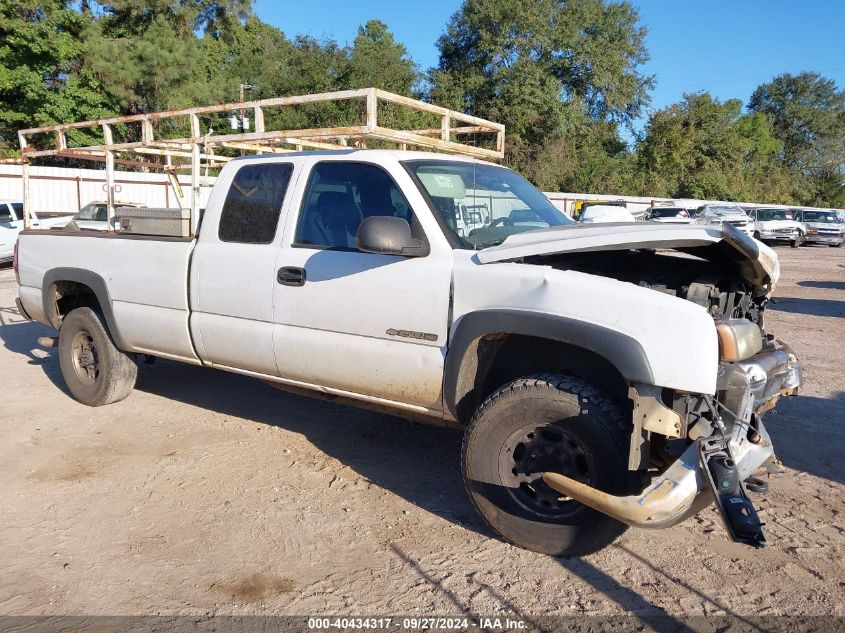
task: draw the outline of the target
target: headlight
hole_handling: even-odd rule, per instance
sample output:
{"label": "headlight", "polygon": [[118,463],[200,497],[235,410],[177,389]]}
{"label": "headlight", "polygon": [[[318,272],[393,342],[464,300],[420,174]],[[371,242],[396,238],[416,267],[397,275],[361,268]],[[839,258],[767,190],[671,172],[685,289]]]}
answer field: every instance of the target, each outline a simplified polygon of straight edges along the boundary
{"label": "headlight", "polygon": [[732,362],[745,360],[759,352],[762,348],[762,333],[757,325],[745,319],[729,319],[729,320],[717,322],[716,326],[719,342],[720,360],[724,362]]}

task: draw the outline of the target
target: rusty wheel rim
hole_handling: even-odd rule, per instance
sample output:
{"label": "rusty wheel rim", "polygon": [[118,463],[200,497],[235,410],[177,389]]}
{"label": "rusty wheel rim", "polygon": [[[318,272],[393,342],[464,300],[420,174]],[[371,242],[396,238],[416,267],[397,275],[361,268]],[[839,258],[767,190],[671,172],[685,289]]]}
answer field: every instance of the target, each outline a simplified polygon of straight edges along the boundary
{"label": "rusty wheel rim", "polygon": [[74,337],[71,344],[72,358],[72,362],[74,370],[79,380],[84,384],[90,386],[96,384],[99,377],[99,359],[92,335],[84,330],[77,333]]}

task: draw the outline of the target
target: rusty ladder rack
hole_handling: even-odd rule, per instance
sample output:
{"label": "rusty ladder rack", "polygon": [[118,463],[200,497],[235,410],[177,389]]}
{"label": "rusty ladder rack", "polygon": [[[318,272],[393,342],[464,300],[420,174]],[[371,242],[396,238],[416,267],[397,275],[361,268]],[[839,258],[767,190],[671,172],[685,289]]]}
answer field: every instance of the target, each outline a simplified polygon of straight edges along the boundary
{"label": "rusty ladder rack", "polygon": [[[109,228],[113,231],[115,163],[170,172],[191,166],[191,233],[195,234],[197,226],[201,167],[204,159],[206,167],[219,167],[232,158],[214,153],[215,146],[258,153],[281,153],[311,149],[348,149],[350,141],[363,149],[369,139],[393,143],[403,150],[409,146],[493,160],[504,158],[504,125],[407,97],[373,88],[237,102],[24,129],[18,131],[23,175],[24,227],[30,227],[29,163],[34,158],[56,156],[105,162]],[[279,107],[353,100],[364,100],[366,120],[362,125],[286,130],[266,129],[264,110]],[[439,128],[400,130],[379,125],[379,102],[393,103],[419,112],[439,115],[441,123]],[[199,115],[252,110],[255,131],[215,135],[209,127],[205,135],[201,131]],[[190,121],[190,136],[181,138],[155,138],[153,123],[185,117]],[[68,147],[67,130],[101,128],[103,144],[81,147]],[[140,141],[114,143],[112,125],[140,126]],[[495,149],[456,141],[459,135],[495,134]],[[120,159],[116,154],[129,152],[143,156],[164,156],[166,163]],[[38,149],[31,142],[34,135],[52,134],[53,148]],[[190,165],[173,165],[174,158],[191,158]],[[464,125],[452,126],[454,120]]]}

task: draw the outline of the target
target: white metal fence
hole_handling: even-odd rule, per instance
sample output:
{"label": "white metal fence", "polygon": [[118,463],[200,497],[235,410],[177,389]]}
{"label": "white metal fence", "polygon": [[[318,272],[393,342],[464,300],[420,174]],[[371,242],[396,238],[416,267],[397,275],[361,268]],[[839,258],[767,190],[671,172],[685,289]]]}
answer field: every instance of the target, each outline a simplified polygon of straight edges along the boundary
{"label": "white metal fence", "polygon": [[[30,171],[32,208],[36,214],[55,213],[77,213],[82,206],[92,201],[104,201],[106,197],[105,185],[106,181],[104,170],[45,167],[31,166]],[[179,207],[180,202],[165,174],[116,171],[115,203],[128,202],[141,203],[151,207]],[[21,165],[0,165],[0,200],[20,201],[23,197],[22,170]],[[215,178],[201,179],[200,209],[205,206]],[[190,206],[190,175],[180,175],[179,182],[187,199],[181,204]]]}

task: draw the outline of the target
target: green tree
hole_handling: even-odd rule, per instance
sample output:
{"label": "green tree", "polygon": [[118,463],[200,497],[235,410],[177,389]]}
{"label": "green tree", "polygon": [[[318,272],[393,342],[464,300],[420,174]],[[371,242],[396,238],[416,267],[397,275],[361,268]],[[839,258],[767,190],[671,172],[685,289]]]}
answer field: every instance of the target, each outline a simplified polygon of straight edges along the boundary
{"label": "green tree", "polygon": [[757,88],[750,99],[749,109],[764,115],[771,121],[775,136],[783,143],[783,162],[792,172],[796,195],[802,203],[826,206],[845,206],[845,91],[838,89],[835,82],[811,71],[797,75],[783,74]]}
{"label": "green tree", "polygon": [[450,21],[438,44],[440,51],[439,66],[430,73],[432,101],[505,123],[508,128],[508,145],[512,160],[518,165],[532,160],[548,140],[560,138],[562,129],[583,120],[583,114],[594,120],[612,120],[627,123],[637,116],[647,101],[652,79],[642,74],[638,67],[648,59],[644,43],[645,29],[638,25],[638,14],[630,3],[599,0],[466,0]]}
{"label": "green tree", "polygon": [[241,19],[248,15],[252,0],[102,0],[96,3],[100,17],[91,22],[85,33],[86,43],[85,66],[120,103],[124,112],[132,113],[198,105],[216,100],[219,96],[214,85],[207,81],[207,63],[197,33],[226,41]]}
{"label": "green tree", "polygon": [[385,23],[379,20],[370,20],[364,25],[359,27],[357,35],[349,52],[349,59],[344,72],[342,82],[347,89],[374,87],[405,95],[413,94],[420,77],[416,64],[409,56],[406,47],[395,40]]}
{"label": "green tree", "polygon": [[783,146],[773,137],[771,126],[765,118],[755,113],[743,115],[741,101],[734,99],[722,103],[706,93],[684,95],[684,101],[655,112],[650,116],[643,139],[637,147],[637,169],[641,173],[643,193],[659,196],[731,200],[756,200],[770,202],[790,202],[788,175],[779,165],[778,156]]}
{"label": "green tree", "polygon": [[594,121],[579,112],[565,118],[569,121],[559,136],[545,142],[535,157],[530,158],[521,167],[524,174],[544,191],[597,192],[608,194],[627,194],[636,192],[633,156],[619,135],[616,123],[608,121]]}
{"label": "green tree", "polygon": [[[115,103],[93,76],[81,68],[83,48],[82,32],[93,21],[90,15],[73,10],[70,2],[59,0],[0,0],[0,152],[11,153],[17,148],[17,130],[21,128],[97,118],[114,112]],[[87,131],[80,130],[69,133],[69,142],[78,144],[93,139]]]}

